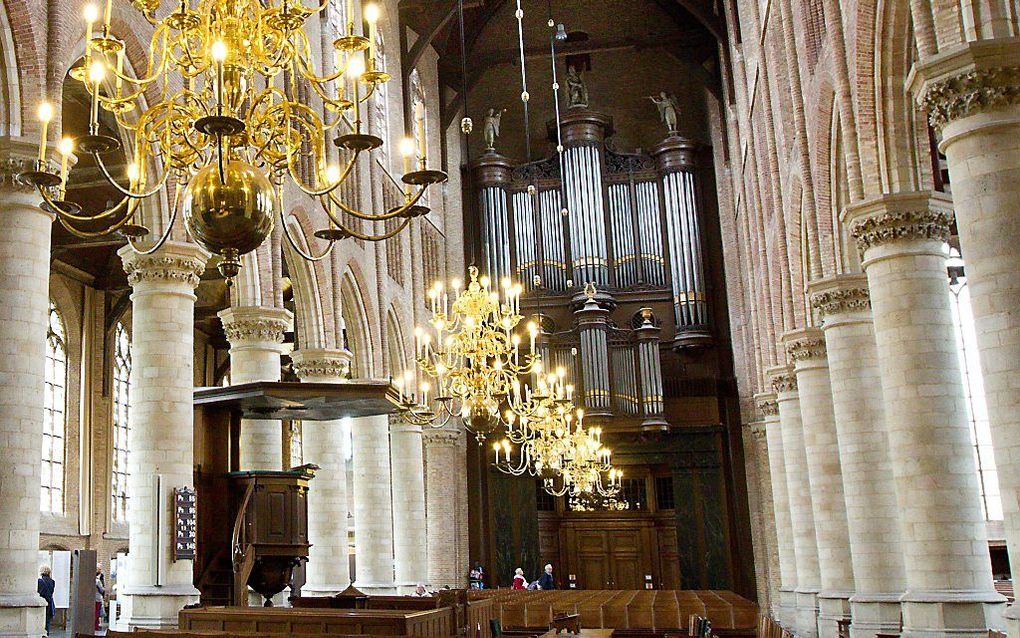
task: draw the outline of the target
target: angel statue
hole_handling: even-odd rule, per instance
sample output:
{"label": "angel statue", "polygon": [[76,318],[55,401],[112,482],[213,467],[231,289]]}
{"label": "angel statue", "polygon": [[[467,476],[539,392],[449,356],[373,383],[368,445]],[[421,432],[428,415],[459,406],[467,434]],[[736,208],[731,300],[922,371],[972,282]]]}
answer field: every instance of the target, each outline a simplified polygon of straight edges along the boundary
{"label": "angel statue", "polygon": [[569,66],[566,80],[568,92],[568,108],[587,108],[589,101],[588,90],[580,74],[575,67]]}
{"label": "angel statue", "polygon": [[679,106],[676,96],[672,94],[668,94],[662,90],[658,96],[649,96],[649,99],[653,101],[657,107],[662,121],[664,122],[670,134],[677,133]]}
{"label": "angel statue", "polygon": [[500,124],[502,114],[506,112],[506,109],[499,110],[490,108],[484,119],[483,126],[483,135],[486,146],[486,150],[490,151],[494,151],[495,140],[500,136]]}

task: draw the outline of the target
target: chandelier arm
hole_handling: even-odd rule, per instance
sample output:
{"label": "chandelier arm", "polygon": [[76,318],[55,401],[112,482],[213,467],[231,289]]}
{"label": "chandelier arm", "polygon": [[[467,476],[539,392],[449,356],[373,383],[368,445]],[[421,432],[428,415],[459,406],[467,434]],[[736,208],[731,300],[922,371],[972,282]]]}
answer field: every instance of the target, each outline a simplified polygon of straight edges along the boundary
{"label": "chandelier arm", "polygon": [[[149,56],[148,76],[141,78],[133,77],[117,70],[116,65],[110,64],[106,58],[107,54],[103,54],[104,61],[106,64],[106,69],[113,77],[137,86],[147,86],[164,75],[167,58],[168,41],[169,37],[167,28],[164,26],[159,26],[153,36],[153,42],[162,36],[163,42],[159,63],[154,70],[155,52],[155,47],[150,47]],[[85,82],[86,86],[91,83]]]}
{"label": "chandelier arm", "polygon": [[179,183],[174,190],[174,202],[171,210],[171,214],[164,232],[154,245],[147,249],[140,249],[136,248],[132,237],[128,235],[128,244],[137,255],[145,256],[153,254],[161,248],[171,236],[179,211],[181,189]]}
{"label": "chandelier arm", "polygon": [[354,155],[348,162],[340,176],[336,182],[322,190],[317,190],[307,187],[297,173],[297,168],[294,163],[295,153],[289,154],[287,164],[288,172],[292,180],[298,187],[301,191],[310,196],[320,198],[331,193],[348,179],[355,165],[361,151],[355,151]]}
{"label": "chandelier arm", "polygon": [[125,196],[134,199],[145,199],[158,193],[165,185],[170,174],[170,169],[165,170],[161,178],[153,189],[149,191],[141,193],[133,193],[128,189],[124,189],[109,172],[99,153],[93,153],[93,156],[106,180],[118,191]]}
{"label": "chandelier arm", "polygon": [[308,261],[315,262],[320,261],[330,255],[336,243],[335,239],[330,240],[328,246],[323,253],[317,256],[303,250],[293,238],[287,226],[285,215],[281,206],[279,215],[282,228],[290,246],[303,258]]}
{"label": "chandelier arm", "polygon": [[401,216],[421,199],[426,189],[425,187],[421,187],[415,195],[403,205],[386,213],[378,214],[371,214],[362,212],[355,209],[351,208],[335,197],[333,193],[328,193],[329,201],[338,206],[342,211],[359,219],[370,221],[382,221]]}
{"label": "chandelier arm", "polygon": [[106,229],[94,232],[80,230],[74,227],[72,223],[65,219],[63,213],[57,213],[57,219],[66,230],[76,237],[83,239],[91,239],[102,236],[108,235],[120,229],[132,220],[137,209],[137,201],[125,197],[113,209],[120,210],[127,206],[128,212],[125,217]]}
{"label": "chandelier arm", "polygon": [[[329,209],[324,202],[320,198],[320,203],[332,222],[339,228],[353,237],[365,241],[377,242],[391,238],[407,227],[411,218],[404,218],[403,222],[397,227],[389,231],[382,235],[376,235],[364,234],[356,231],[338,218]],[[372,219],[370,218],[361,218],[364,219]]]}
{"label": "chandelier arm", "polygon": [[52,208],[55,214],[59,217],[74,221],[87,222],[96,222],[116,215],[123,207],[124,202],[130,198],[126,197],[112,207],[94,215],[78,215],[67,211],[60,206],[61,202],[52,199],[47,189],[39,187],[39,191],[45,203]]}

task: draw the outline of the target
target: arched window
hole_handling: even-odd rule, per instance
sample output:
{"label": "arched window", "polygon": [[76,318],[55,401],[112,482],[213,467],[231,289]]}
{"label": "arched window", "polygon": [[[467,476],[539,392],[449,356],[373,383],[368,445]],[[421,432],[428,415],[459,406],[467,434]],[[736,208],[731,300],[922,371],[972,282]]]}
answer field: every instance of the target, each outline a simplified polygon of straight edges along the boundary
{"label": "arched window", "polygon": [[42,512],[63,513],[65,430],[65,393],[67,378],[67,355],[66,334],[62,318],[51,300],[49,307],[49,317],[46,344],[43,435],[41,455],[42,467],[40,496]]}
{"label": "arched window", "polygon": [[971,435],[981,492],[982,507],[986,520],[1003,520],[1003,509],[993,451],[977,343],[976,332],[970,298],[970,291],[964,269],[964,262],[956,248],[951,248],[948,265],[952,313],[956,329],[957,348],[959,353]]}
{"label": "arched window", "polygon": [[[372,96],[371,130],[373,134],[384,140],[385,144],[378,151],[380,164],[384,167],[389,168],[389,162],[387,150],[390,141],[389,128],[388,93],[386,82],[376,86]],[[381,30],[377,30],[376,41],[376,70],[385,72],[387,67],[385,50]]]}
{"label": "arched window", "polygon": [[411,71],[409,79],[413,133],[415,144],[415,161],[421,160],[421,149],[427,149],[427,139],[428,127],[425,90],[417,68]]}
{"label": "arched window", "polygon": [[303,464],[303,422],[295,420],[290,422],[289,437],[289,459],[287,467],[296,467]]}
{"label": "arched window", "polygon": [[129,472],[128,465],[130,427],[130,381],[131,367],[130,338],[123,324],[118,322],[115,329],[113,372],[113,443],[111,505],[112,516],[115,521],[127,522],[127,484]]}

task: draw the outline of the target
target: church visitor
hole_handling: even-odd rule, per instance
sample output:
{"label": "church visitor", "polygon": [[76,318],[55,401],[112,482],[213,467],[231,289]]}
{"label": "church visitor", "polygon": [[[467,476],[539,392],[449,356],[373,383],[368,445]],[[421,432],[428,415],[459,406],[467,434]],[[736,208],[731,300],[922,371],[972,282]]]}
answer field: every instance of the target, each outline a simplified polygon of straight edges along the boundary
{"label": "church visitor", "polygon": [[556,581],[553,575],[553,568],[551,564],[546,564],[543,573],[538,580],[538,588],[544,590],[552,590],[557,589]]}
{"label": "church visitor", "polygon": [[515,574],[513,579],[512,588],[514,590],[526,590],[528,585],[526,580],[523,575],[523,569],[519,567],[515,569]]}
{"label": "church visitor", "polygon": [[415,591],[412,595],[416,597],[431,597],[432,594],[428,591],[422,583],[418,583],[416,587]]}
{"label": "church visitor", "polygon": [[96,578],[95,583],[96,587],[95,600],[95,629],[99,631],[100,627],[105,593],[105,584],[103,572],[101,567],[97,567]]}
{"label": "church visitor", "polygon": [[484,570],[480,563],[476,563],[469,573],[469,580],[470,588],[475,589],[484,589]]}
{"label": "church visitor", "polygon": [[39,595],[43,598],[46,603],[45,618],[45,632],[47,636],[50,632],[51,624],[55,611],[54,595],[55,583],[51,576],[51,568],[46,565],[40,566],[40,575],[38,579],[37,590]]}

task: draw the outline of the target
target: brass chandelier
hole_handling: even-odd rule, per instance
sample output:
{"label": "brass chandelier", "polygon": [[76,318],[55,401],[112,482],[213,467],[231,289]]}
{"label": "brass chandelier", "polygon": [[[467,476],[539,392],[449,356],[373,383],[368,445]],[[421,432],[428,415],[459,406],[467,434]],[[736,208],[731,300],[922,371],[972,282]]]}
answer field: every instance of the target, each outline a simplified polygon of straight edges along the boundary
{"label": "brass chandelier", "polygon": [[397,383],[400,394],[400,412],[406,421],[424,426],[442,427],[455,416],[481,441],[501,427],[500,410],[504,403],[515,405],[523,401],[518,377],[541,369],[541,360],[534,350],[538,329],[535,323],[527,324],[531,347],[527,354],[520,354],[521,336],[515,331],[524,317],[520,313],[521,286],[504,279],[500,293],[492,289],[492,283],[487,276],[480,276],[477,267],[470,266],[467,286],[455,280],[448,291],[438,282],[429,293],[432,313],[429,330],[420,327],[415,330],[415,347],[417,367],[423,378],[416,391],[413,372],[408,371]]}
{"label": "brass chandelier", "polygon": [[[169,11],[161,11],[161,0],[132,0],[132,4],[154,28],[145,73],[136,78],[124,72],[125,43],[111,32],[111,0],[107,0],[103,25],[94,4],[85,7],[86,47],[83,65],[74,68],[70,76],[82,82],[91,97],[89,135],[61,141],[62,168],[57,174],[46,159],[47,127],[54,114],[48,103],[41,106],[42,135],[37,169],[20,175],[23,181],[37,186],[46,206],[69,232],[84,239],[119,231],[138,252],[154,253],[169,237],[179,211],[193,240],[220,257],[219,270],[229,280],[239,272],[241,256],[256,249],[272,231],[276,212],[283,221],[283,188],[288,181],[319,201],[328,218],[328,227],[313,234],[329,244],[319,255],[301,248],[283,223],[288,241],[307,260],[323,259],[340,239],[352,237],[375,242],[393,236],[430,209],[418,204],[428,186],[447,181],[445,172],[426,168],[424,135],[420,135],[417,168],[408,172],[407,159],[416,149],[406,138],[400,146],[405,159],[402,204],[386,212],[363,212],[338,198],[337,188],[350,178],[360,157],[383,145],[383,139],[363,131],[362,105],[391,77],[382,70],[376,43],[377,4],[367,4],[364,13],[368,34],[355,34],[352,2],[347,2],[346,33],[334,41],[333,69],[317,71],[304,23],[327,9],[328,0],[308,8],[299,0],[183,0]],[[121,200],[106,210],[91,212],[67,199],[68,158],[76,149],[93,157],[106,180],[120,193]],[[140,202],[161,192],[165,186],[173,191],[171,216],[164,232],[143,251],[135,243],[151,233],[136,217]],[[119,139],[100,133],[99,111],[110,113],[128,140],[128,184],[112,176],[103,156],[122,147]],[[399,220],[381,233],[361,232],[361,222]],[[327,153],[327,139],[346,155],[333,164]],[[305,102],[314,94],[323,102],[322,114]]]}

